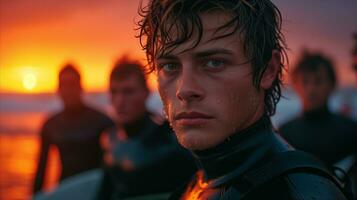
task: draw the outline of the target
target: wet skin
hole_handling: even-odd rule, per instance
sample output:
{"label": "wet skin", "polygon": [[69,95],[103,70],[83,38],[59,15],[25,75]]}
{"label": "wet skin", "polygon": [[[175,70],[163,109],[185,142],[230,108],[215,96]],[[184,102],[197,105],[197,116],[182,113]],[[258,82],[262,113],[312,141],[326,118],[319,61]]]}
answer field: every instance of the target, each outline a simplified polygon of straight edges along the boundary
{"label": "wet skin", "polygon": [[214,36],[215,29],[231,17],[226,14],[218,11],[200,15],[203,25],[204,31],[202,39],[196,47],[188,50],[188,48],[192,46],[193,40],[189,40],[174,49],[168,53],[160,55],[156,58],[156,70],[158,78],[159,91],[164,104],[164,109],[171,124],[181,145],[192,150],[201,150],[213,147],[221,143],[235,132],[243,129],[255,122],[261,117],[264,111],[264,90],[270,87],[277,74],[279,57],[278,53],[274,52],[268,68],[265,72],[258,89],[253,85],[252,74],[252,67],[243,51],[242,41],[238,33],[224,38],[210,41]]}

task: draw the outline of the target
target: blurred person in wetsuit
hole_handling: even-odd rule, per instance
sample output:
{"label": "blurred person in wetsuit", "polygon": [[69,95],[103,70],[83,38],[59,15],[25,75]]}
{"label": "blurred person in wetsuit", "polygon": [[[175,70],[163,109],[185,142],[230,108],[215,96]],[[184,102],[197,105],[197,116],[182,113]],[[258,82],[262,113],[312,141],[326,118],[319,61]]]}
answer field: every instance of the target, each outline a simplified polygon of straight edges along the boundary
{"label": "blurred person in wetsuit", "polygon": [[101,190],[98,195],[98,199],[110,199],[123,198],[133,196],[170,192],[178,186],[181,182],[189,179],[193,174],[195,170],[195,166],[191,157],[186,151],[179,146],[167,122],[160,116],[147,110],[146,105],[146,101],[150,93],[146,80],[142,65],[137,61],[133,61],[124,57],[116,63],[110,75],[110,92],[111,100],[115,113],[116,128],[108,131],[102,141],[107,150],[106,160],[108,167],[105,171],[104,179],[102,183]]}
{"label": "blurred person in wetsuit", "polygon": [[[285,55],[285,47],[284,38],[281,32],[281,14],[277,7],[269,0],[156,0],[152,0],[140,10],[140,41],[148,60],[148,69],[157,74],[159,91],[166,113],[180,144],[191,151],[199,169],[192,180],[172,194],[171,199],[217,200],[222,199],[243,200],[280,199],[288,200],[297,199],[346,199],[334,178],[326,171],[320,161],[305,153],[296,151],[275,132],[269,117],[274,114],[276,105],[281,95],[281,79]],[[320,165],[311,168],[312,163]]]}
{"label": "blurred person in wetsuit", "polygon": [[59,83],[58,92],[63,104],[64,109],[53,115],[47,119],[42,128],[40,134],[40,146],[37,170],[33,190],[36,192],[42,189],[45,176],[46,169],[48,165],[49,150],[52,145],[58,148],[62,172],[61,170],[60,180],[79,173],[95,168],[101,167],[103,159],[103,150],[100,145],[100,134],[106,129],[114,126],[112,120],[102,113],[86,105],[82,98],[82,89],[80,81],[80,74],[73,64],[66,64],[61,70],[59,74]]}
{"label": "blurred person in wetsuit", "polygon": [[337,84],[337,79],[332,61],[328,58],[321,54],[304,52],[291,74],[293,86],[301,99],[302,107],[302,112],[300,116],[287,122],[280,127],[280,133],[286,140],[296,148],[312,154],[323,161],[330,167],[335,166],[337,162],[350,157],[354,163],[347,167],[347,171],[343,169],[349,175],[344,177],[351,179],[355,196],[357,193],[357,175],[356,171],[357,147],[357,122],[340,114],[331,112],[328,106],[328,101],[330,96]]}
{"label": "blurred person in wetsuit", "polygon": [[337,80],[333,64],[330,59],[321,54],[305,52],[297,64],[291,75],[294,88],[301,99],[302,107],[302,112],[300,116],[284,124],[280,128],[280,133],[288,142],[296,148],[305,151],[314,155],[330,166],[349,155],[357,155],[357,122],[336,113],[331,112],[328,106],[328,99],[336,86]]}

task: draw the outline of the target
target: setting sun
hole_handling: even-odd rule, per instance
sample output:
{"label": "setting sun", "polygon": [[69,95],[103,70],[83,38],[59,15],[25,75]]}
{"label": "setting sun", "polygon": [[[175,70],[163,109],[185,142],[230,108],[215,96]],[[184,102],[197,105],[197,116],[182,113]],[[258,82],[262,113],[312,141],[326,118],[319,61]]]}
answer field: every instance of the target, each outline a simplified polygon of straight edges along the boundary
{"label": "setting sun", "polygon": [[37,78],[34,73],[28,73],[23,76],[23,80],[22,82],[25,89],[29,90],[33,90],[36,86],[37,82]]}
{"label": "setting sun", "polygon": [[[65,62],[70,61],[76,64],[82,75],[82,83],[86,92],[107,92],[109,74],[116,60],[125,54],[146,64],[145,52],[141,48],[138,38],[134,37],[139,34],[135,23],[140,19],[137,13],[140,0],[126,1],[111,1],[105,4],[100,1],[91,1],[79,0],[74,3],[70,1],[45,1],[35,0],[30,3],[26,0],[18,1],[0,1],[0,93],[51,93],[56,92],[58,73]],[[314,8],[306,10],[307,14],[298,12],[288,12],[292,17],[283,24],[289,49],[288,53],[290,66],[293,66],[301,49],[312,49],[320,50],[331,56],[336,63],[336,68],[340,78],[339,84],[345,85],[354,84],[355,77],[350,66],[351,36],[354,31],[355,17],[346,17],[345,13],[352,13],[352,6],[341,5],[335,2],[321,10],[318,3],[311,3]],[[281,6],[288,10],[297,6],[279,1]],[[150,76],[149,81],[151,88],[156,88],[156,77]],[[331,21],[344,20],[338,26],[331,29]],[[333,16],[328,15],[332,11],[336,11],[335,6],[341,12]],[[306,6],[302,3],[294,2],[295,5]],[[318,15],[312,21],[310,16]],[[303,37],[308,34],[312,37]]]}

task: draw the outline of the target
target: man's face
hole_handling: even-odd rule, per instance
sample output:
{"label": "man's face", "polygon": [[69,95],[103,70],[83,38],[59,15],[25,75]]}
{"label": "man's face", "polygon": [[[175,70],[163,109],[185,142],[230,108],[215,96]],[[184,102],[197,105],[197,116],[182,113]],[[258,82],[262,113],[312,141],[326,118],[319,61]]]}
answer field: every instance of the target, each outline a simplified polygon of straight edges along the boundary
{"label": "man's face", "polygon": [[202,39],[198,45],[193,49],[188,49],[194,41],[190,40],[178,46],[170,53],[156,57],[156,70],[158,78],[159,91],[164,104],[164,109],[171,124],[181,145],[192,150],[201,150],[216,146],[221,143],[232,134],[247,127],[261,117],[264,109],[264,92],[258,90],[253,86],[251,65],[243,52],[242,41],[238,38],[238,33],[231,36],[211,41],[214,36],[214,32],[218,26],[230,19],[228,15],[220,12],[201,14],[204,32]]}
{"label": "man's face", "polygon": [[66,108],[74,108],[81,104],[82,101],[81,96],[82,89],[80,84],[80,80],[76,74],[70,72],[66,72],[61,75],[59,79],[59,86],[58,91],[61,98]]}
{"label": "man's face", "polygon": [[146,89],[139,81],[137,75],[130,75],[126,78],[121,80],[111,80],[110,85],[110,91],[112,104],[116,112],[117,116],[118,123],[122,124],[126,124],[134,122],[144,115],[146,110],[145,105],[146,100],[148,95],[148,91]]}
{"label": "man's face", "polygon": [[327,73],[325,69],[320,66],[317,71],[307,72],[302,72],[297,75],[294,85],[297,92],[301,99],[303,106],[304,111],[308,111],[315,110],[321,108],[325,106],[331,93],[333,89],[333,85],[329,78]]}

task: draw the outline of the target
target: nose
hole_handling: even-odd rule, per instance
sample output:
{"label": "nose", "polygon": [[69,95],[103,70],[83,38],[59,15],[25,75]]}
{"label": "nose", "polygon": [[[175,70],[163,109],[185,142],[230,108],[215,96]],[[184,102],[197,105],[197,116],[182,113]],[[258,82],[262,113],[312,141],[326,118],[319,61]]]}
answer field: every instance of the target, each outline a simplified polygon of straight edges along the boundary
{"label": "nose", "polygon": [[176,96],[179,100],[185,103],[188,103],[194,101],[201,101],[204,97],[204,90],[200,81],[200,76],[194,70],[190,69],[185,69],[183,66],[183,70],[181,72],[180,78],[179,78],[177,87]]}
{"label": "nose", "polygon": [[318,88],[316,84],[311,81],[310,82],[306,82],[303,87],[304,93],[309,96],[314,95],[316,93]]}
{"label": "nose", "polygon": [[119,108],[122,107],[125,99],[124,99],[123,95],[118,92],[117,92],[113,94],[112,95],[112,102],[114,106]]}

